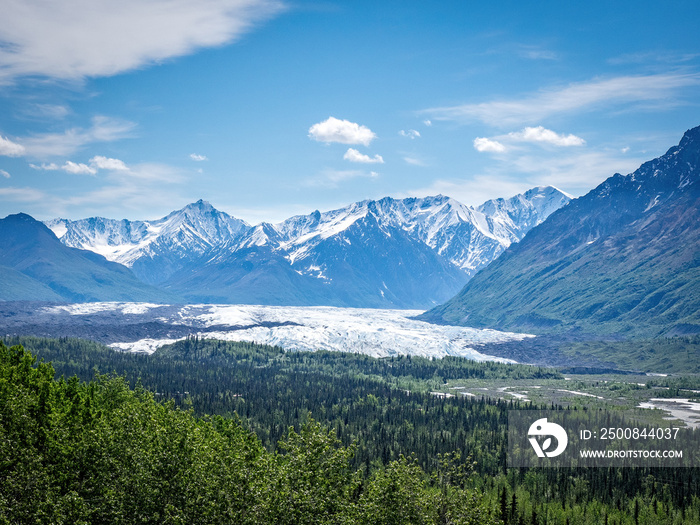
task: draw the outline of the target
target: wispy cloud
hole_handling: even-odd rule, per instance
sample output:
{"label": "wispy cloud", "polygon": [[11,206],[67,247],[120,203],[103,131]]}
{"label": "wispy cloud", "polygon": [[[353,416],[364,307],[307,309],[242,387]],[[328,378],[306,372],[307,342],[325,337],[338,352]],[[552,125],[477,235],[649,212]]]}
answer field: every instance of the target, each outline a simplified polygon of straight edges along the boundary
{"label": "wispy cloud", "polygon": [[620,154],[619,150],[605,150],[593,151],[579,150],[574,154],[568,153],[564,155],[524,155],[509,159],[496,170],[501,173],[521,173],[527,180],[538,181],[537,184],[550,184],[579,195],[587,192],[617,172],[625,174],[630,173],[636,169],[647,159]]}
{"label": "wispy cloud", "polygon": [[558,59],[558,55],[553,51],[536,46],[526,45],[521,45],[518,49],[518,55],[523,58],[531,60],[554,60]]}
{"label": "wispy cloud", "polygon": [[612,65],[643,64],[659,63],[664,64],[679,64],[692,61],[700,56],[698,53],[679,53],[656,51],[641,52],[625,54],[610,58],[607,62]]}
{"label": "wispy cloud", "polygon": [[359,163],[372,164],[376,163],[383,164],[384,162],[383,157],[377,154],[372,157],[361,153],[357,150],[353,148],[349,148],[344,155],[342,159],[352,162]]}
{"label": "wispy cloud", "polygon": [[13,157],[17,157],[21,156],[25,154],[25,147],[20,144],[14,142],[9,139],[0,136],[0,155],[5,156]]}
{"label": "wispy cloud", "polygon": [[0,169],[0,176],[1,176],[7,179],[11,178],[11,175],[7,171]]}
{"label": "wispy cloud", "polygon": [[510,100],[502,100],[422,110],[420,113],[430,115],[431,119],[465,122],[480,121],[497,127],[512,126],[538,122],[554,115],[580,112],[603,108],[618,104],[624,105],[651,102],[662,105],[677,104],[676,97],[682,88],[700,85],[700,75],[696,73],[669,73],[652,75],[624,76],[571,84],[567,86],[547,89],[521,98]]}
{"label": "wispy cloud", "polygon": [[403,159],[406,163],[410,165],[422,167],[426,167],[427,163],[422,160],[412,156],[404,156]]}
{"label": "wispy cloud", "polygon": [[379,177],[379,173],[372,171],[367,171],[358,169],[354,170],[343,170],[327,169],[322,171],[319,176],[304,181],[304,185],[311,187],[318,187],[335,188],[344,182],[355,179],[375,179]]}
{"label": "wispy cloud", "polygon": [[96,175],[98,170],[115,171],[130,171],[130,169],[122,160],[101,156],[95,156],[89,160],[89,164],[67,161],[62,166],[55,163],[43,163],[40,165],[30,164],[30,167],[37,170],[52,171],[56,171],[61,170],[73,174],[83,174]]}
{"label": "wispy cloud", "polygon": [[411,129],[407,130],[409,131],[403,130],[399,130],[399,135],[412,139],[420,138],[420,134],[417,130]]}
{"label": "wispy cloud", "polygon": [[20,77],[37,76],[73,80],[87,77],[108,76],[160,62],[167,59],[192,53],[201,48],[219,46],[236,40],[259,23],[280,12],[286,6],[279,0],[182,0],[175,2],[168,0],[123,0],[116,2],[109,0],[72,0],[60,2],[47,2],[32,0],[4,0],[0,23],[0,83],[9,83]]}
{"label": "wispy cloud", "polygon": [[24,107],[21,111],[22,117],[26,118],[39,119],[43,120],[46,119],[59,120],[68,116],[72,112],[66,105],[48,104],[31,104]]}
{"label": "wispy cloud", "polygon": [[110,142],[123,139],[132,136],[136,127],[135,123],[123,120],[102,116],[97,116],[92,119],[92,124],[90,128],[72,128],[60,133],[48,133],[31,136],[21,139],[24,155],[41,159],[50,157],[71,155],[87,144],[102,142]]}
{"label": "wispy cloud", "polygon": [[346,144],[361,144],[367,146],[376,138],[375,133],[365,126],[345,120],[341,120],[330,116],[327,120],[317,123],[310,127],[309,132],[309,137],[314,140],[321,142],[331,143],[332,142]]}
{"label": "wispy cloud", "polygon": [[506,147],[502,143],[498,141],[483,137],[478,137],[473,141],[473,145],[476,150],[480,152],[488,152],[501,153],[506,151]]}
{"label": "wispy cloud", "polygon": [[40,203],[49,202],[50,196],[43,192],[34,188],[24,187],[21,188],[17,187],[9,187],[5,188],[0,188],[0,201],[8,201],[14,203],[18,202],[27,203]]}
{"label": "wispy cloud", "polygon": [[71,161],[66,161],[62,166],[55,163],[44,163],[40,165],[30,164],[30,167],[36,170],[49,171],[64,171],[71,174],[81,174],[96,175],[98,170],[96,168],[83,163],[78,163]]}
{"label": "wispy cloud", "polygon": [[97,173],[97,169],[94,168],[83,163],[77,163],[70,161],[66,161],[66,162],[61,169],[69,173],[74,174],[83,174],[94,175]]}
{"label": "wispy cloud", "polygon": [[192,153],[191,155],[190,153],[190,158],[197,162],[206,161],[209,159],[205,156],[200,154]]}
{"label": "wispy cloud", "polygon": [[29,166],[33,169],[37,170],[54,171],[59,170],[60,168],[57,164],[53,163],[43,163],[39,165],[30,163]]}
{"label": "wispy cloud", "polygon": [[[46,219],[59,216],[80,218],[93,215],[124,217],[125,209],[133,212],[132,218],[151,218],[158,217],[160,213],[172,211],[173,202],[186,202],[192,195],[184,195],[183,185],[188,179],[188,173],[176,167],[154,163],[130,165],[127,170],[108,170],[86,180],[82,190],[66,195],[45,192],[30,188],[0,188],[0,201],[27,203],[28,212],[38,218]],[[34,167],[38,169],[57,170],[64,170],[65,165],[46,164]]]}

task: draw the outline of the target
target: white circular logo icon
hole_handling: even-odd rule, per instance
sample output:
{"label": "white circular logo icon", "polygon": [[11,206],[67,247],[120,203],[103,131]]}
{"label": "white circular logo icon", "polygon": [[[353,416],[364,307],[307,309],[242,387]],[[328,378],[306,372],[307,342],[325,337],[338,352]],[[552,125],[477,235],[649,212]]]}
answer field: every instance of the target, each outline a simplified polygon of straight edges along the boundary
{"label": "white circular logo icon", "polygon": [[[546,417],[534,422],[530,427],[528,433],[529,440],[538,457],[556,457],[563,453],[568,444],[568,437],[565,429],[556,423],[548,422]],[[552,451],[552,438],[556,439],[556,446]]]}

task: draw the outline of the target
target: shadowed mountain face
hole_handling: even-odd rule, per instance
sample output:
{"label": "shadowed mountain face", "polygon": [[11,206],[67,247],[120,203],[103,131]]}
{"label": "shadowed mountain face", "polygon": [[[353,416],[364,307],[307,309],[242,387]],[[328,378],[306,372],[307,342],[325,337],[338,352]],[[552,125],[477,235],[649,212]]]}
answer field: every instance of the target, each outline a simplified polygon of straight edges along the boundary
{"label": "shadowed mountain face", "polygon": [[335,210],[292,217],[278,224],[263,223],[253,227],[214,208],[208,203],[199,201],[156,221],[134,221],[93,218],[77,221],[55,220],[47,223],[66,245],[90,250],[130,267],[136,276],[148,283],[159,286],[191,302],[370,307],[426,308],[446,300],[457,292],[474,274],[556,209],[566,204],[571,198],[553,187],[540,187],[508,199],[495,199],[475,209],[442,195],[423,198],[367,200]]}
{"label": "shadowed mountain face", "polygon": [[686,132],[679,145],[670,149],[665,155],[644,164],[635,172],[626,176],[615,174],[585,196],[572,201],[530,232],[521,242],[512,245],[496,261],[476,275],[456,297],[424,314],[421,318],[434,322],[519,330],[560,331],[578,330],[591,333],[655,335],[680,335],[700,332],[700,131],[699,127]]}
{"label": "shadowed mountain face", "polygon": [[91,301],[164,301],[173,300],[173,296],[140,282],[129,269],[92,252],[64,246],[46,226],[25,214],[15,214],[0,220],[0,300]]}

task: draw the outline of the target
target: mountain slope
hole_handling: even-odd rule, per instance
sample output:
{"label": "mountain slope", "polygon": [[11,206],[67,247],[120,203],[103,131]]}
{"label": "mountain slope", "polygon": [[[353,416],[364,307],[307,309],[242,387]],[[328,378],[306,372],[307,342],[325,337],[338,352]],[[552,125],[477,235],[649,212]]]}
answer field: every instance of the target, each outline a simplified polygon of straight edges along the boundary
{"label": "mountain slope", "polygon": [[204,253],[213,247],[240,236],[251,227],[244,222],[215,209],[207,202],[200,200],[157,220],[153,221],[135,221],[107,219],[99,217],[73,221],[58,219],[48,222],[47,226],[52,229],[65,245],[93,251],[130,268],[139,279],[151,284],[158,284],[189,263],[198,259]]}
{"label": "mountain slope", "polygon": [[700,134],[700,127],[687,131],[679,145],[670,149],[665,155],[642,165],[638,170],[627,176],[616,174],[587,194],[554,213],[542,224],[531,231],[520,243],[512,245],[499,259],[474,277],[456,297],[423,315],[422,319],[437,322],[522,330],[580,330],[588,332],[670,335],[700,332]]}
{"label": "mountain slope", "polygon": [[[332,211],[293,217],[279,224],[263,223],[248,231],[241,239],[213,249],[199,263],[183,268],[164,283],[167,288],[191,300],[256,304],[318,305],[362,307],[424,308],[441,302],[454,295],[473,274],[503,251],[510,243],[522,237],[530,226],[515,222],[510,216],[489,217],[448,197],[439,196],[420,199],[384,199],[363,201]],[[550,203],[565,204],[570,198],[555,188],[536,188],[531,193]],[[516,208],[532,219],[540,212],[525,199]]]}
{"label": "mountain slope", "polygon": [[437,303],[440,298],[449,296],[464,283],[464,274],[456,267],[443,259],[428,246],[416,242],[404,231],[397,228],[381,229],[375,216],[371,214],[359,219],[343,230],[320,240],[302,254],[273,247],[269,244],[252,245],[232,251],[220,250],[216,257],[175,274],[166,284],[167,288],[191,301],[259,304],[309,305],[381,307],[393,306],[406,307]]}
{"label": "mountain slope", "polygon": [[15,214],[0,220],[0,245],[4,247],[0,252],[0,281],[1,285],[0,300],[93,301],[162,301],[173,300],[174,296],[143,284],[124,266],[109,261],[94,252],[65,247],[45,225],[26,214]]}
{"label": "mountain slope", "polygon": [[78,221],[53,220],[47,223],[66,245],[93,250],[129,267],[144,281],[162,286],[194,302],[375,307],[424,308],[438,304],[455,294],[473,274],[486,265],[555,209],[567,203],[570,197],[553,187],[540,187],[507,200],[500,199],[483,204],[483,211],[469,207],[443,195],[425,198],[366,200],[335,210],[292,217],[278,224],[262,223],[254,227],[215,209],[201,200],[156,221],[134,222],[95,218]]}

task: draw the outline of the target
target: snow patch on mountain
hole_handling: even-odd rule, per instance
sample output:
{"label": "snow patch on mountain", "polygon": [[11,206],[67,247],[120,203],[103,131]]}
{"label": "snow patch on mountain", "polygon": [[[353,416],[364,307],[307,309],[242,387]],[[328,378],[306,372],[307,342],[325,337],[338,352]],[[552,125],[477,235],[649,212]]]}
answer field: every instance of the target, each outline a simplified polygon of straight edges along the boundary
{"label": "snow patch on mountain", "polygon": [[105,256],[109,260],[132,267],[136,261],[142,258],[151,258],[163,252],[171,252],[188,258],[195,254],[201,254],[212,247],[238,237],[251,228],[247,223],[217,210],[206,201],[200,200],[157,220],[145,221],[115,220],[98,217],[72,221],[58,218],[45,223],[66,246],[90,250]]}
{"label": "snow patch on mountain", "polygon": [[[539,187],[509,199],[496,199],[474,209],[444,195],[421,198],[366,200],[334,210],[295,216],[276,224],[264,223],[253,226],[217,210],[201,200],[154,221],[135,221],[94,218],[72,221],[57,219],[46,223],[67,246],[91,250],[128,267],[144,282],[164,287],[194,302],[230,302],[419,308],[437,304],[452,296],[478,271],[492,261],[512,243],[520,240],[530,229],[544,220],[549,213],[568,202],[569,197],[554,187]],[[262,294],[259,287],[263,281],[267,286],[280,287],[277,293]]]}

